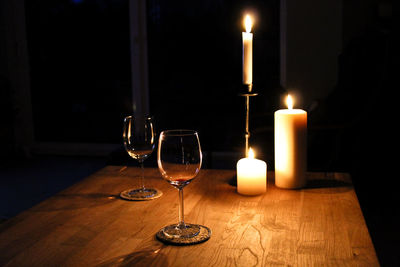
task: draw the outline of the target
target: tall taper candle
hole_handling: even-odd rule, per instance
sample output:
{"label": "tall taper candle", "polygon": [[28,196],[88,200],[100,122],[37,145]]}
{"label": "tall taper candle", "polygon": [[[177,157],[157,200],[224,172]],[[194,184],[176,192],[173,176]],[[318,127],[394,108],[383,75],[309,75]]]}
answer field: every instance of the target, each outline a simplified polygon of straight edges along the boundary
{"label": "tall taper candle", "polygon": [[303,187],[306,183],[307,155],[307,114],[304,110],[298,109],[292,109],[293,103],[291,96],[289,94],[287,98],[288,109],[277,110],[274,115],[275,125],[274,133],[275,135],[275,185],[278,187],[291,189]]}
{"label": "tall taper candle", "polygon": [[242,54],[243,80],[243,84],[248,84],[248,85],[252,84],[252,78],[253,56],[253,35],[251,32],[252,24],[252,20],[250,16],[246,15],[244,23],[245,24],[246,32],[242,32],[242,39],[243,49]]}

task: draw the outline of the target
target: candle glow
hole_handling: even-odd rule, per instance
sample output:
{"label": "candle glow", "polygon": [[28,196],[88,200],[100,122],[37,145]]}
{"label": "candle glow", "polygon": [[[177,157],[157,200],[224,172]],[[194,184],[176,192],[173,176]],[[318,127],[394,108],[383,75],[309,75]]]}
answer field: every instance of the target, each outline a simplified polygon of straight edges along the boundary
{"label": "candle glow", "polygon": [[289,110],[292,110],[293,108],[293,100],[290,94],[288,94],[286,100],[287,106]]}
{"label": "candle glow", "polygon": [[250,146],[248,154],[248,158],[253,159],[255,158],[255,155],[253,150]]}
{"label": "candle glow", "polygon": [[247,33],[250,33],[251,32],[252,24],[253,24],[252,19],[250,15],[246,15],[244,22],[245,28]]}

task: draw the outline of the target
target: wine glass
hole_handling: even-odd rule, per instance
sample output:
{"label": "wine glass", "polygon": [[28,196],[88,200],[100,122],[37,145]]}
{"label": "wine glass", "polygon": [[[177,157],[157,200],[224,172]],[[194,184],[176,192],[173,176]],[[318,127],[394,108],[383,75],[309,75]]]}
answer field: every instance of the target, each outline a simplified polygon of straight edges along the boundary
{"label": "wine glass", "polygon": [[189,224],[184,222],[184,207],[183,188],[191,182],[196,177],[200,170],[202,162],[202,155],[199,138],[197,132],[192,130],[168,130],[161,133],[159,139],[157,158],[158,166],[161,173],[162,177],[179,191],[179,222],[162,228],[157,234],[157,237],[163,241],[178,244],[192,244],[202,242],[208,240],[211,234],[210,229],[204,226],[196,224]]}
{"label": "wine glass", "polygon": [[152,116],[128,116],[124,118],[123,131],[123,138],[124,146],[128,154],[139,162],[141,167],[141,176],[140,181],[141,187],[136,189],[131,189],[121,192],[120,196],[125,199],[132,200],[150,200],[161,196],[161,191],[151,188],[146,188],[144,184],[144,167],[143,163],[152,153],[155,147],[155,133],[153,120]]}

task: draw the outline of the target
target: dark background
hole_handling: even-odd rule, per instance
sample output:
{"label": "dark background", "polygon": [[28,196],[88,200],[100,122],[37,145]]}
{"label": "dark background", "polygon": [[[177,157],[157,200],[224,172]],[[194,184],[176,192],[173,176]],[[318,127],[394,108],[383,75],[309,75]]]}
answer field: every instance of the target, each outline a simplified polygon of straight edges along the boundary
{"label": "dark background", "polygon": [[[158,131],[174,128],[190,128],[198,130],[205,155],[204,168],[235,168],[235,163],[244,146],[244,99],[238,96],[241,83],[241,36],[243,11],[250,9],[258,16],[254,28],[254,86],[259,95],[251,101],[250,125],[252,134],[251,142],[257,149],[258,157],[266,161],[269,169],[273,169],[273,112],[282,107],[281,98],[288,90],[280,86],[279,67],[279,0],[259,1],[182,1],[147,0],[147,13],[150,112],[155,118]],[[394,39],[392,33],[392,17],[381,16],[379,11],[382,5],[392,5],[389,1],[378,0],[360,1],[343,1],[343,48],[337,59],[339,65],[337,83],[326,98],[319,99],[315,107],[300,107],[308,111],[308,170],[313,171],[343,171],[351,174],[381,265],[399,265],[399,232],[397,228],[399,221],[399,194],[395,187],[398,177],[396,165],[397,110],[394,101],[398,87],[393,78]],[[107,144],[121,144],[122,119],[132,112],[129,12],[127,0],[110,1],[80,0],[25,0],[25,14],[34,136],[35,142],[53,142]],[[2,188],[7,188],[10,170],[21,170],[44,157],[31,151],[22,150],[15,131],[19,112],[18,100],[9,78],[15,66],[5,65],[8,56],[3,48],[1,52],[0,101],[0,164]],[[131,164],[122,146],[100,159],[105,164]],[[65,158],[58,155],[46,155],[46,164],[51,156],[68,163],[72,157]],[[97,163],[88,167],[76,177],[84,177]],[[46,197],[55,190],[62,190],[62,184],[53,189],[46,189]],[[216,158],[217,152],[229,153],[229,158]],[[5,35],[0,33],[1,48],[5,47]],[[147,166],[155,166],[155,156],[147,161]],[[74,182],[78,179],[65,176],[66,184]],[[80,162],[94,158],[74,157]],[[9,27],[2,21],[1,33]],[[29,170],[23,173],[29,177]]]}
{"label": "dark background", "polygon": [[[272,112],[276,107],[276,91],[279,86],[279,1],[251,1],[247,3],[240,1],[194,1],[189,4],[185,1],[148,1],[147,11],[150,111],[157,121],[159,131],[170,128],[193,128],[200,132],[204,150],[236,151],[243,141],[244,100],[237,96],[241,83],[241,38],[243,9],[250,4],[259,13],[254,42],[254,82],[262,93],[259,105],[251,105],[255,115]],[[128,1],[26,1],[26,10],[29,57],[31,69],[31,85],[35,132],[35,139],[40,141],[121,143],[120,129],[123,117],[132,113],[131,90]]]}

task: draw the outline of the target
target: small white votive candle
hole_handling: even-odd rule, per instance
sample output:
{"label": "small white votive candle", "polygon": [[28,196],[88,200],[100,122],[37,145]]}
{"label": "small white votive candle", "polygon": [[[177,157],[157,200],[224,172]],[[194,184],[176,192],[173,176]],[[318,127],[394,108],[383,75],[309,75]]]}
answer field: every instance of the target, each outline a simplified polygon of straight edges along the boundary
{"label": "small white votive candle", "polygon": [[248,158],[244,158],[240,159],[237,163],[237,193],[245,195],[257,195],[262,194],[266,192],[267,184],[267,165],[264,161],[254,158],[254,152],[250,147],[248,155]]}

